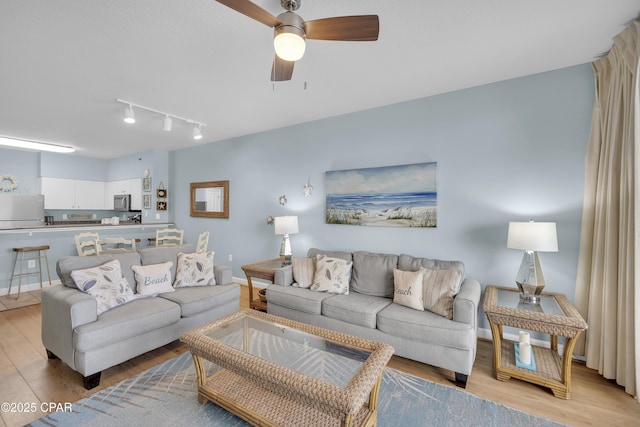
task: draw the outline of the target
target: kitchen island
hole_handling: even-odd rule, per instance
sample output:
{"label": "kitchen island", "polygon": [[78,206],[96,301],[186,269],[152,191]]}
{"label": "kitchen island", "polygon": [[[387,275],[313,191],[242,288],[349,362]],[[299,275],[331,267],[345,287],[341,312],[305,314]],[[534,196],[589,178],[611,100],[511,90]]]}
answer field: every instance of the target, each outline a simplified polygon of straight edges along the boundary
{"label": "kitchen island", "polygon": [[[113,237],[136,238],[140,239],[140,247],[147,246],[147,238],[154,237],[157,229],[169,228],[174,227],[174,223],[137,223],[126,221],[116,225],[89,223],[84,224],[57,222],[52,225],[45,225],[32,227],[5,229],[0,229],[0,295],[7,295],[14,257],[12,248],[47,245],[51,247],[48,253],[49,268],[52,273],[52,280],[56,283],[55,267],[57,260],[64,256],[77,255],[75,240],[75,235],[82,232],[92,231],[98,233],[101,237]],[[39,283],[23,283],[22,290],[25,291],[39,289]]]}

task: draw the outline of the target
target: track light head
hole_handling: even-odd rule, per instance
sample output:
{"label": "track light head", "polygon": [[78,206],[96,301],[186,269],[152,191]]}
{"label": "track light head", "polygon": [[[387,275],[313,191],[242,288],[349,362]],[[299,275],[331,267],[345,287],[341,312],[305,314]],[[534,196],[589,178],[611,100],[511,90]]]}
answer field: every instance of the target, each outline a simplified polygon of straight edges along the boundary
{"label": "track light head", "polygon": [[172,129],[172,118],[167,115],[166,115],[163,120],[163,130],[166,131],[171,131]]}
{"label": "track light head", "polygon": [[128,124],[133,124],[136,122],[134,113],[132,107],[132,105],[129,105],[126,109],[125,107],[124,116],[124,122]]}
{"label": "track light head", "polygon": [[202,139],[202,135],[200,125],[196,126],[194,126],[193,131],[193,138],[194,140],[198,140]]}

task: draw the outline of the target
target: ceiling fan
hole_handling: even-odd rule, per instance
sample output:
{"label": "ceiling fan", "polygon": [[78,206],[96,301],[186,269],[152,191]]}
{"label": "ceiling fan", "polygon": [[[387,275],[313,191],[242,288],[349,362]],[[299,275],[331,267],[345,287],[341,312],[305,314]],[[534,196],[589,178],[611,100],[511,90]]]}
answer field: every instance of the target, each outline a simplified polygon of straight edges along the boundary
{"label": "ceiling fan", "polygon": [[276,53],[271,72],[271,81],[285,81],[291,79],[295,62],[303,56],[307,39],[339,41],[374,41],[378,39],[379,29],[378,15],[345,16],[306,21],[294,12],[300,7],[301,0],[281,0],[281,5],[286,11],[276,17],[256,4],[248,0],[217,0],[218,2],[274,29],[274,47]]}

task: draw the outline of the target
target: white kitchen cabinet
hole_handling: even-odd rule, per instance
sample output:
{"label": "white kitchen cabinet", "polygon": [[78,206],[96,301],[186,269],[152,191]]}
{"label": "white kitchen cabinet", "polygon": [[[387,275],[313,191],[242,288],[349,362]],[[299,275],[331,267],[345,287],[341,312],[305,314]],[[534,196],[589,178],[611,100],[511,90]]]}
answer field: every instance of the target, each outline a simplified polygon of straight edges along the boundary
{"label": "white kitchen cabinet", "polygon": [[142,178],[136,178],[134,179],[120,180],[107,182],[105,186],[105,195],[104,202],[107,209],[114,209],[114,196],[116,195],[131,194],[131,210],[142,210]]}
{"label": "white kitchen cabinet", "polygon": [[92,181],[42,177],[40,181],[41,185],[41,192],[45,197],[45,209],[69,209],[98,210],[105,209],[104,198],[105,190],[105,186],[104,182],[98,181]]}
{"label": "white kitchen cabinet", "polygon": [[142,178],[136,178],[130,180],[131,196],[131,210],[142,210]]}

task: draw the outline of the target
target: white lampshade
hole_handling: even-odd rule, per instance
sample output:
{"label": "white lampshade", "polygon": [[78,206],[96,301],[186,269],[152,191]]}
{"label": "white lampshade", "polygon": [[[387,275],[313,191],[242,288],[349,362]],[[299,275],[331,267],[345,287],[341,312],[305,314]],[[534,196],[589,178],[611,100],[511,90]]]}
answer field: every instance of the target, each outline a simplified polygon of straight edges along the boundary
{"label": "white lampshade", "polygon": [[517,249],[529,251],[558,252],[558,246],[556,224],[555,222],[538,222],[531,221],[527,222],[510,222],[508,232],[507,247],[513,249]]}
{"label": "white lampshade", "polygon": [[275,223],[275,234],[282,235],[295,234],[299,232],[298,223],[298,216],[283,216],[281,217],[275,217],[274,221]]}

